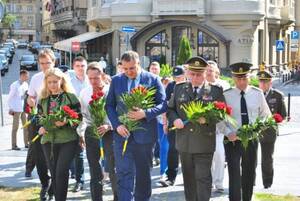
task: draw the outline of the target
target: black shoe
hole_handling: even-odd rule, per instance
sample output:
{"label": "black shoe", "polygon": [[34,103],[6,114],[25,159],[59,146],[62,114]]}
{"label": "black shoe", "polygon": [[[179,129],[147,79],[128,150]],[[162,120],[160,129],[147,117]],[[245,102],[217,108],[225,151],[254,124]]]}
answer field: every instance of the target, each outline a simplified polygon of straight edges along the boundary
{"label": "black shoe", "polygon": [[161,186],[164,187],[173,186],[174,185],[174,181],[168,180],[161,180],[160,179],[159,184],[163,185]]}
{"label": "black shoe", "polygon": [[31,172],[25,172],[25,177],[29,178],[33,176],[32,175]]}
{"label": "black shoe", "polygon": [[47,201],[54,201],[54,195],[50,195],[49,194],[48,199]]}
{"label": "black shoe", "polygon": [[25,148],[29,148],[29,146],[27,145],[25,145]]}
{"label": "black shoe", "polygon": [[78,192],[82,190],[83,190],[83,185],[84,184],[80,183],[77,182],[74,187],[72,191],[73,192]]}
{"label": "black shoe", "polygon": [[40,192],[40,200],[42,201],[46,201],[47,199],[47,195],[48,187],[42,187],[41,191]]}
{"label": "black shoe", "polygon": [[264,185],[264,188],[267,189],[271,187],[271,185]]}
{"label": "black shoe", "polygon": [[16,146],[11,149],[13,150],[22,150],[18,147]]}

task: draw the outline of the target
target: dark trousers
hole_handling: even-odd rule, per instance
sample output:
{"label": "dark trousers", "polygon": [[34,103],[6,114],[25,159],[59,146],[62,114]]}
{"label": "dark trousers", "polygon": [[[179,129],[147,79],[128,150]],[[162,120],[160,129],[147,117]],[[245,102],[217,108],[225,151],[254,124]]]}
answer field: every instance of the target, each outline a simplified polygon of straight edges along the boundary
{"label": "dark trousers", "polygon": [[[102,184],[103,176],[102,167],[100,163],[100,149],[99,140],[95,138],[91,137],[90,138],[86,132],[86,138],[85,136],[86,144],[86,152],[89,165],[90,173],[91,178],[90,181],[91,196],[93,201],[102,201],[102,190],[103,186]],[[111,181],[113,194],[114,194],[114,201],[118,200],[117,197],[117,185],[114,161],[113,144],[112,134],[113,133],[109,132],[102,137],[103,142],[105,158],[106,162],[107,162],[109,175]],[[87,132],[91,132],[91,130],[87,129]]]}
{"label": "dark trousers", "polygon": [[[250,142],[246,150],[244,149],[239,141],[233,143],[230,142],[225,144],[225,152],[228,165],[229,183],[229,197],[230,201],[239,201],[241,200],[246,201],[250,201],[252,197],[253,192],[253,188],[255,180],[255,175],[256,177],[255,171],[257,163],[257,154],[258,142]],[[241,174],[240,166],[242,166],[242,172]]]}
{"label": "dark trousers", "polygon": [[273,142],[262,142],[260,143],[261,147],[261,162],[262,174],[263,184],[265,187],[269,187],[272,185],[273,181],[274,170],[273,165],[273,155],[274,151],[275,141]]}
{"label": "dark trousers", "polygon": [[123,157],[122,153],[123,147],[123,142],[119,141],[115,141],[114,150],[115,156],[117,177],[118,193],[118,199],[121,201],[128,201],[132,200],[139,201],[149,201],[151,196],[151,173],[152,165],[153,149],[154,143],[144,144],[139,144],[135,142],[133,136],[130,136],[128,142],[127,148]]}
{"label": "dark trousers", "polygon": [[[77,144],[78,146],[78,140],[59,144],[54,144],[53,146],[53,150],[52,150],[51,146],[52,147],[51,143],[47,143],[43,145],[43,150],[48,164],[50,168],[50,172],[52,177],[53,188],[56,201],[65,201],[67,197],[68,184],[69,178],[69,170],[70,164],[75,155]],[[53,155],[52,156],[52,151],[53,151]]]}
{"label": "dark trousers", "polygon": [[211,168],[213,156],[213,153],[197,153],[193,154],[184,152],[179,152],[181,161],[182,167],[184,186],[185,195],[186,201],[209,201],[211,194],[212,179],[211,172]]}
{"label": "dark trousers", "polygon": [[178,152],[175,146],[175,137],[176,139],[175,133],[174,131],[170,131],[167,135],[168,140],[169,144],[168,154],[167,159],[167,165],[168,169],[167,169],[166,173],[168,180],[173,181],[175,181],[178,171],[179,162],[178,153]]}
{"label": "dark trousers", "polygon": [[[34,143],[30,143],[30,144],[27,155],[26,164],[26,171],[31,172],[34,168],[34,166],[36,166],[38,175],[41,183],[42,187],[47,188],[45,187],[50,187],[50,177],[48,174],[48,169],[46,161],[40,141],[40,136]],[[29,134],[29,138],[30,142],[37,135],[39,127],[34,123],[31,123],[28,128]],[[49,189],[49,194],[53,194],[52,188]]]}
{"label": "dark trousers", "polygon": [[72,174],[76,173],[75,174],[75,178],[77,183],[81,183],[84,184],[84,153],[83,155],[84,150],[78,145],[76,149],[76,151],[74,159],[72,160],[70,169]]}

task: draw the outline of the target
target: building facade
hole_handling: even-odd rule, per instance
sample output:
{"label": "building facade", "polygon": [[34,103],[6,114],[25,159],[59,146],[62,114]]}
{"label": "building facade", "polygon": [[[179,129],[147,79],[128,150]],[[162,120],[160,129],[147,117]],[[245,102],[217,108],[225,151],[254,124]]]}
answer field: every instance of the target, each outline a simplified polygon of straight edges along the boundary
{"label": "building facade", "polygon": [[[236,62],[248,62],[253,63],[256,67],[264,61],[268,65],[281,64],[289,61],[291,56],[290,47],[290,36],[295,24],[295,0],[289,0],[183,0],[88,0],[88,10],[87,21],[90,31],[106,31],[111,30],[110,41],[105,44],[106,48],[99,50],[101,55],[107,55],[109,62],[115,63],[117,58],[127,49],[132,49],[137,50],[140,54],[145,56],[142,61],[145,65],[153,60],[164,62],[175,65],[178,52],[179,42],[182,36],[185,35],[189,38],[194,56],[198,55],[210,60],[216,60],[222,68]],[[276,51],[276,40],[284,40],[285,44],[284,51]]]}
{"label": "building facade", "polygon": [[87,32],[86,18],[87,14],[87,0],[42,0],[43,4],[42,8],[43,12],[43,41],[46,41],[52,43],[81,34]]}
{"label": "building facade", "polygon": [[38,0],[8,0],[5,5],[6,5],[6,12],[7,12],[15,16],[16,16],[16,20],[14,24],[12,26],[11,31],[8,27],[3,27],[3,39],[11,37],[15,39],[21,39],[29,41],[40,41],[41,39],[41,24],[42,20],[41,15],[41,2]]}

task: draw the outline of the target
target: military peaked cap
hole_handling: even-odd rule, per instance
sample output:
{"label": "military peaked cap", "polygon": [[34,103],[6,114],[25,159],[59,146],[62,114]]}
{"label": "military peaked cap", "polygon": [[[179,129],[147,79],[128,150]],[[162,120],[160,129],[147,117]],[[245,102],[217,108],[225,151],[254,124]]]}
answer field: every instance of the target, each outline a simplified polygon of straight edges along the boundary
{"label": "military peaked cap", "polygon": [[272,74],[268,71],[259,71],[257,75],[259,80],[271,80],[272,78]]}
{"label": "military peaked cap", "polygon": [[250,69],[250,67],[253,65],[249,63],[239,62],[237,63],[232,64],[229,66],[231,70],[233,76],[239,77],[243,77],[247,75],[249,73]]}
{"label": "military peaked cap", "polygon": [[186,68],[192,71],[202,71],[206,70],[206,68],[208,65],[207,61],[204,58],[196,56],[197,57],[193,57],[187,60],[186,63],[189,66]]}

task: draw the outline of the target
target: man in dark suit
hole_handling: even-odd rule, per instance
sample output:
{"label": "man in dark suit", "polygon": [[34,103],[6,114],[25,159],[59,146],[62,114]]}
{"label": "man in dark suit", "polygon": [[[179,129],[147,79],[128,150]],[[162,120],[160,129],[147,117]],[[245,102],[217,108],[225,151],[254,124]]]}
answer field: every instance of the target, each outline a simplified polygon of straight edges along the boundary
{"label": "man in dark suit", "polygon": [[211,174],[211,169],[213,154],[215,150],[216,138],[216,122],[208,122],[204,119],[199,120],[199,124],[194,124],[190,122],[184,123],[187,119],[186,115],[181,105],[191,102],[190,101],[198,100],[206,104],[215,101],[224,101],[224,98],[222,88],[212,85],[205,81],[207,63],[202,57],[194,57],[185,62],[188,64],[186,75],[189,81],[184,83],[175,85],[174,92],[168,104],[169,108],[167,114],[170,121],[176,128],[176,147],[179,153],[181,160],[184,184],[185,197],[187,201],[209,201],[211,194],[212,179]]}
{"label": "man in dark suit", "polygon": [[[140,65],[139,56],[135,51],[128,51],[123,54],[121,59],[122,63],[123,73],[113,77],[107,97],[106,110],[114,130],[114,146],[116,166],[118,190],[118,197],[120,201],[127,201],[131,200],[140,201],[146,201],[150,200],[151,194],[151,178],[152,156],[152,150],[157,138],[157,116],[165,112],[167,107],[165,99],[165,92],[159,77],[143,70]],[[122,125],[118,118],[126,109],[120,99],[121,95],[128,92],[132,88],[137,86],[142,85],[148,88],[152,87],[156,89],[155,98],[155,106],[152,108],[144,110],[137,108],[133,111],[128,111],[127,115],[129,119],[139,121],[140,125],[139,126],[143,128],[130,133],[124,125]],[[127,149],[123,157],[122,155],[123,143],[128,136],[128,142]]]}
{"label": "man in dark suit", "polygon": [[[270,128],[264,132],[264,137],[260,140],[261,148],[261,160],[262,176],[264,188],[268,188],[272,186],[274,173],[273,164],[273,157],[275,141],[278,134],[278,129]],[[273,88],[272,87],[272,76],[270,72],[266,71],[261,71],[258,73],[259,83],[259,88],[263,90],[266,100],[272,114],[279,113],[284,119],[287,116],[285,103],[284,102],[284,95],[279,91]]]}

